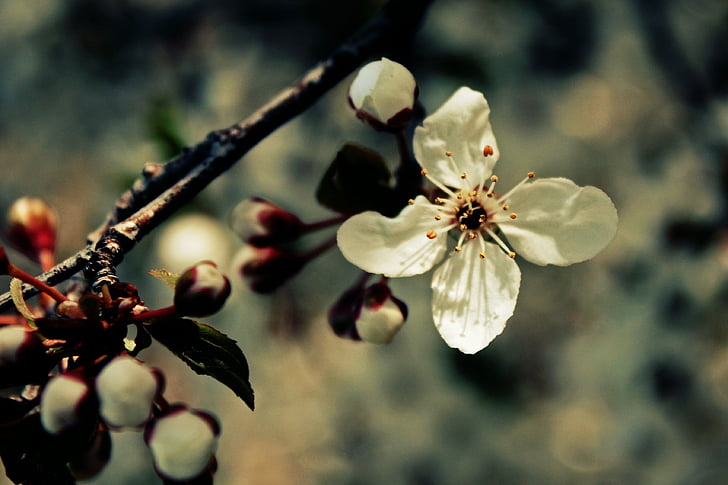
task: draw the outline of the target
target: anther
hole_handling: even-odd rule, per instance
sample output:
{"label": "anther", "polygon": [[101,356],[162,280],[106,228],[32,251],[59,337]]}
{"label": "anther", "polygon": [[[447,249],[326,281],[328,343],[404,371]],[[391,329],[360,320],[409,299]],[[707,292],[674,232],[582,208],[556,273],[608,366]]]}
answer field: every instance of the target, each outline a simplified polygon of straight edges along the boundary
{"label": "anther", "polygon": [[462,251],[462,247],[458,246],[457,245],[454,249],[455,252],[459,252]]}
{"label": "anther", "polygon": [[480,259],[485,259],[486,255],[484,252],[480,252],[479,255]]}
{"label": "anther", "polygon": [[434,202],[437,204],[441,204],[443,203],[443,199],[439,197],[438,197],[434,199]]}
{"label": "anther", "polygon": [[511,218],[509,219],[515,219],[517,218],[517,214],[515,213],[511,213],[509,217]]}
{"label": "anther", "polygon": [[462,173],[460,176],[461,179],[466,179],[467,177],[466,173]]}
{"label": "anther", "polygon": [[430,230],[426,233],[426,237],[429,239],[434,239],[437,237],[437,233],[433,230]]}
{"label": "anther", "polygon": [[483,152],[484,157],[492,156],[494,153],[493,147],[489,145],[485,145]]}
{"label": "anther", "polygon": [[478,233],[472,232],[468,234],[468,239],[473,240],[477,238],[477,234]]}
{"label": "anther", "polygon": [[443,218],[439,215],[435,215],[437,216],[434,216],[434,219],[437,221],[439,221]]}
{"label": "anther", "polygon": [[497,182],[499,180],[497,175],[492,175],[490,178],[491,181],[493,182]]}
{"label": "anther", "polygon": [[493,197],[493,193],[491,192],[489,192],[485,195],[489,198],[492,198]]}
{"label": "anther", "polygon": [[535,176],[535,172],[528,172],[528,178],[534,178]]}
{"label": "anther", "polygon": [[516,253],[512,251],[507,255],[512,259],[516,257]]}
{"label": "anther", "polygon": [[461,191],[460,193],[457,194],[457,198],[458,200],[462,200],[463,199],[463,195]]}
{"label": "anther", "polygon": [[467,228],[466,224],[461,224],[460,223],[459,228],[461,231],[465,231]]}
{"label": "anther", "polygon": [[486,216],[484,215],[480,215],[478,219],[478,222],[482,224],[486,220]]}
{"label": "anther", "polygon": [[452,156],[452,152],[448,151],[447,152],[446,150],[445,155],[449,157]]}
{"label": "anther", "polygon": [[409,199],[408,202],[409,205],[414,205],[415,202],[414,199]]}
{"label": "anther", "polygon": [[502,209],[504,210],[508,210],[509,209],[509,205],[505,204],[507,205],[503,205]]}

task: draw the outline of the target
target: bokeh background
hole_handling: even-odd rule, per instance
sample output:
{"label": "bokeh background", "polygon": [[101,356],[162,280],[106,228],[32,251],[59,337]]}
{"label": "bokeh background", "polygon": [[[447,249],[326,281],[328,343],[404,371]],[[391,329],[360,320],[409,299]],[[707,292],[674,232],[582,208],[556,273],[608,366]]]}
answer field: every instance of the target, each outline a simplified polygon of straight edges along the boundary
{"label": "bokeh background", "polygon": [[[708,485],[728,483],[728,212],[728,4],[723,0],[435,0],[413,46],[399,58],[418,78],[423,107],[431,113],[461,84],[484,92],[492,107],[492,121],[502,154],[496,171],[506,187],[532,169],[540,176],[567,176],[581,185],[597,185],[613,197],[621,218],[616,240],[594,260],[565,268],[537,267],[519,259],[523,280],[518,306],[504,334],[475,356],[465,356],[443,344],[431,322],[429,275],[391,282],[396,294],[410,305],[409,321],[391,345],[377,347],[336,338],[327,325],[328,307],[360,274],[334,249],[273,295],[254,295],[235,277],[233,298],[221,313],[207,320],[237,340],[248,356],[258,408],[252,413],[224,386],[194,374],[157,345],[140,356],[166,373],[169,399],[212,411],[223,423],[216,484],[229,485],[667,484]],[[242,119],[298,77],[371,17],[382,1],[280,0],[0,0],[0,208],[22,195],[42,195],[60,210],[60,258],[74,253],[148,161],[166,161],[179,147],[201,141],[207,132]],[[145,272],[155,267],[178,271],[204,257],[234,272],[234,255],[241,245],[227,227],[228,212],[245,196],[264,195],[312,222],[332,215],[314,201],[315,186],[340,146],[350,140],[378,150],[395,164],[395,141],[360,124],[347,105],[345,81],[307,112],[265,140],[191,204],[142,242],[119,268],[122,278],[137,285],[152,308],[170,304],[171,292]],[[139,432],[115,432],[112,463],[92,484],[158,484]],[[309,248],[333,234],[331,230],[302,241]]]}

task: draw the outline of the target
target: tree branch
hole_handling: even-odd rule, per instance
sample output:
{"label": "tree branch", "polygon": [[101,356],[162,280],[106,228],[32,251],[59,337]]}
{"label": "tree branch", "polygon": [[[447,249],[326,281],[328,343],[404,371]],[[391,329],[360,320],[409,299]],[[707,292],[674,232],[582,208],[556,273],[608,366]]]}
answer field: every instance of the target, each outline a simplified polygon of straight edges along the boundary
{"label": "tree branch", "polygon": [[[333,52],[331,56],[314,67],[292,86],[284,90],[273,99],[246,119],[228,128],[211,132],[204,141],[182,153],[164,165],[148,164],[143,172],[144,178],[136,181],[131,189],[122,195],[104,223],[88,236],[90,245],[38,278],[53,285],[84,269],[85,275],[97,288],[102,284],[116,281],[115,269],[125,255],[146,235],[219,176],[231,167],[256,144],[287,122],[303,112],[364,62],[372,57],[386,55],[405,42],[410,42],[417,30],[432,0],[391,0],[367,26]],[[12,302],[8,293],[0,297],[0,311],[8,308]],[[23,293],[29,296],[35,293],[31,288]]]}

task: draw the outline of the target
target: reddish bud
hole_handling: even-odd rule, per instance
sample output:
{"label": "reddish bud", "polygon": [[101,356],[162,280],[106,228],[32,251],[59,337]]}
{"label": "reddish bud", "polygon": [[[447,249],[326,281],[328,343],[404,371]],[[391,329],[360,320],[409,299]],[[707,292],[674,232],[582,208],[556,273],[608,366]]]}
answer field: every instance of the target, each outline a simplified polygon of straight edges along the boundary
{"label": "reddish bud", "polygon": [[50,360],[44,351],[46,350],[36,332],[20,325],[6,325],[0,327],[0,387],[44,381],[51,367]]}
{"label": "reddish bud", "polygon": [[79,480],[88,480],[93,478],[100,473],[109,461],[111,454],[111,440],[109,430],[103,424],[99,424],[97,431],[83,449],[72,457],[68,464],[69,469],[75,478]]}
{"label": "reddish bud", "polygon": [[246,283],[253,291],[260,293],[271,293],[298,273],[306,263],[306,259],[292,252],[273,247],[259,248],[251,245],[247,245],[239,251],[235,259],[236,267]]}
{"label": "reddish bud", "polygon": [[14,202],[8,210],[7,219],[6,238],[14,247],[36,262],[41,263],[44,254],[54,254],[57,230],[57,219],[56,214],[52,207],[40,198],[28,197],[22,197]]}
{"label": "reddish bud", "polygon": [[303,223],[297,216],[266,200],[258,197],[254,197],[243,200],[233,209],[230,219],[230,225],[232,229],[243,241],[258,247],[276,245],[294,240],[300,235]]}
{"label": "reddish bud", "polygon": [[175,287],[174,304],[177,312],[182,315],[193,316],[197,317],[210,315],[221,309],[231,292],[231,288],[228,278],[219,271],[215,263],[208,261],[204,261],[185,271],[178,280]]}

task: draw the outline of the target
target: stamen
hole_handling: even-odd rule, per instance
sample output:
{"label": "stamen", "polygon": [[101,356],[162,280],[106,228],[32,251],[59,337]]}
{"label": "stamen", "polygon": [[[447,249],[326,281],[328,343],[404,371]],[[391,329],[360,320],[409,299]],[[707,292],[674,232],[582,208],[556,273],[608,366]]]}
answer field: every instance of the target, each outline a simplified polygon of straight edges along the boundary
{"label": "stamen", "polygon": [[509,217],[511,218],[509,219],[515,219],[517,218],[517,214],[515,213],[511,213]]}
{"label": "stamen", "polygon": [[488,234],[503,250],[509,257],[514,258],[515,254],[496,233],[489,228],[484,226],[483,230],[485,230]]}
{"label": "stamen", "polygon": [[447,157],[451,157],[452,156],[452,152],[448,151],[446,151],[445,154]]}
{"label": "stamen", "polygon": [[510,206],[506,204],[502,206],[502,208],[505,212],[506,211],[510,208]]}
{"label": "stamen", "polygon": [[530,180],[531,179],[535,177],[535,173],[533,172],[529,172],[526,177],[513,187],[507,192],[502,196],[500,198],[501,201],[505,202],[509,196],[513,193],[524,184]]}
{"label": "stamen", "polygon": [[437,237],[437,233],[433,230],[429,230],[426,234],[426,237],[431,240],[436,238]]}
{"label": "stamen", "polygon": [[483,151],[483,156],[485,157],[492,156],[494,153],[493,147],[489,145],[485,145]]}
{"label": "stamen", "polygon": [[460,246],[455,246],[454,250],[455,252],[459,252],[462,251],[462,247]]}
{"label": "stamen", "polygon": [[465,179],[467,178],[467,174],[466,173],[462,173],[460,176],[461,179]]}
{"label": "stamen", "polygon": [[427,178],[431,183],[447,194],[451,197],[453,197],[456,195],[452,191],[443,184],[438,181],[429,175],[428,169],[422,169],[421,174]]}
{"label": "stamen", "polygon": [[479,255],[480,259],[485,259],[486,255],[484,252],[480,252]]}
{"label": "stamen", "polygon": [[467,237],[469,238],[467,239],[473,240],[477,238],[477,233],[475,232],[470,232]]}
{"label": "stamen", "polygon": [[455,249],[456,252],[460,252],[462,249],[462,248],[466,233],[464,231],[460,236],[459,238],[456,246]]}
{"label": "stamen", "polygon": [[495,186],[499,179],[496,175],[492,175],[490,178],[491,183],[486,194],[487,197],[492,198]]}
{"label": "stamen", "polygon": [[409,205],[414,205],[415,202],[414,199],[409,199],[408,202]]}
{"label": "stamen", "polygon": [[462,231],[466,231],[467,229],[467,228],[466,224],[461,224],[460,223],[459,228]]}
{"label": "stamen", "polygon": [[434,216],[434,219],[437,221],[439,221],[443,218],[439,215],[435,215],[437,216]]}

